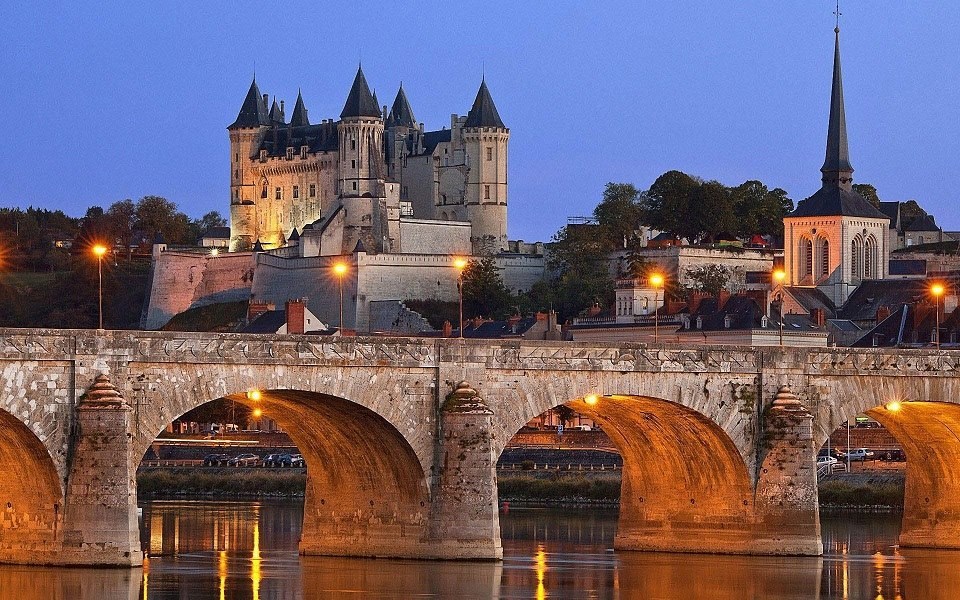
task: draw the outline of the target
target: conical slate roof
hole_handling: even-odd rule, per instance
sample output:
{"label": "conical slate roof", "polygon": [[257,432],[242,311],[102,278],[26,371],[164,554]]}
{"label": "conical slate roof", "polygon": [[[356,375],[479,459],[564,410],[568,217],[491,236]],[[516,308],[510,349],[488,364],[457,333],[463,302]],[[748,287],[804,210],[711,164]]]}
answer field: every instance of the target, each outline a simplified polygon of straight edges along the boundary
{"label": "conical slate roof", "polygon": [[886,215],[850,187],[853,169],[849,159],[840,63],[839,40],[839,27],[835,31],[835,47],[831,101],[825,160],[821,169],[822,177],[822,187],[812,196],[799,202],[796,208],[788,217],[847,216],[888,219]]}
{"label": "conical slate roof", "polygon": [[265,108],[263,105],[259,89],[254,78],[237,117],[234,123],[229,126],[228,129],[253,128],[268,124],[268,116]]}
{"label": "conical slate roof", "polygon": [[274,99],[270,110],[269,117],[271,122],[279,124],[285,124],[285,120],[284,116],[283,111],[278,104],[275,98]]}
{"label": "conical slate roof", "polygon": [[298,228],[294,228],[290,234],[288,238],[288,241],[292,242],[293,241],[297,241],[300,239],[300,235],[297,229]]}
{"label": "conical slate roof", "polygon": [[309,122],[306,109],[302,98],[302,94],[298,91],[298,94],[290,124],[293,127],[309,126]]}
{"label": "conical slate roof", "polygon": [[381,117],[380,109],[371,93],[361,67],[358,67],[357,73],[340,117],[342,119],[360,117]]}
{"label": "conical slate roof", "polygon": [[499,115],[495,105],[484,80],[482,80],[479,90],[473,105],[467,117],[464,127],[470,128],[477,127],[490,127],[506,129]]}
{"label": "conical slate roof", "polygon": [[395,126],[400,126],[415,127],[416,121],[413,112],[402,85],[402,83],[398,92],[388,117],[387,124],[388,127]]}
{"label": "conical slate roof", "polygon": [[842,84],[839,39],[839,28],[835,28],[835,49],[831,99],[825,160],[820,172],[825,174],[842,172],[852,173],[854,169],[850,163],[848,147]]}

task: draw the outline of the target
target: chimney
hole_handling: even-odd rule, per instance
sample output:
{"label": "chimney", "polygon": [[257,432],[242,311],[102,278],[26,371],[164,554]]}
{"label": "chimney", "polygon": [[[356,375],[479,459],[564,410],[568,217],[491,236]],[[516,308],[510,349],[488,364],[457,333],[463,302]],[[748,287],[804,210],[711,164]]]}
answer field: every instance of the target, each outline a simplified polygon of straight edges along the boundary
{"label": "chimney", "polygon": [[445,320],[442,327],[442,336],[446,338],[452,337],[452,325],[449,320]]}
{"label": "chimney", "polygon": [[535,313],[535,317],[537,322],[543,322],[548,320],[548,316],[547,313],[539,312],[539,311]]}
{"label": "chimney", "polygon": [[593,317],[597,315],[602,312],[600,307],[599,304],[595,304],[590,307],[587,312],[587,316],[589,317]]}
{"label": "chimney", "polygon": [[267,94],[263,94],[262,96],[263,102],[263,106],[267,108],[269,111],[269,106],[270,106],[268,101],[269,99],[269,95]]}
{"label": "chimney", "polygon": [[507,319],[507,323],[511,333],[517,333],[517,327],[521,319],[520,315],[513,315]]}
{"label": "chimney", "polygon": [[287,334],[301,334],[305,333],[305,305],[301,298],[296,300],[288,300],[285,307],[286,312]]}
{"label": "chimney", "polygon": [[877,311],[876,316],[876,323],[878,324],[890,316],[891,312],[890,308],[887,306],[880,306]]}
{"label": "chimney", "polygon": [[825,315],[823,309],[817,308],[813,308],[810,312],[810,318],[815,324],[819,328],[823,328],[825,324]]}
{"label": "chimney", "polygon": [[266,302],[261,302],[251,301],[248,305],[247,321],[251,322],[257,318],[260,315],[268,311],[276,309],[274,305]]}
{"label": "chimney", "polygon": [[718,310],[722,310],[725,306],[728,300],[730,299],[731,295],[729,291],[725,289],[720,291],[718,298]]}

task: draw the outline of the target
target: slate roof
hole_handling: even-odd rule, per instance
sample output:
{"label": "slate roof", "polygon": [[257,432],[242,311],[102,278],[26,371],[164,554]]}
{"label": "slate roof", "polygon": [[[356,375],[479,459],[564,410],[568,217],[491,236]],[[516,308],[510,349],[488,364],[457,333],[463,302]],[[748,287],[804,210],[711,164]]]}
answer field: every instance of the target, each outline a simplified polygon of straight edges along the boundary
{"label": "slate roof", "polygon": [[400,126],[415,127],[416,121],[402,84],[401,85],[387,119],[386,126],[389,127]]}
{"label": "slate roof", "polygon": [[264,312],[257,316],[253,321],[243,328],[242,332],[247,333],[276,333],[286,322],[285,310],[271,310]]}
{"label": "slate roof", "polygon": [[297,241],[300,239],[300,235],[297,229],[298,228],[294,228],[287,239],[292,242],[293,241]]}
{"label": "slate roof", "polygon": [[261,150],[266,150],[269,157],[285,157],[288,146],[294,148],[295,152],[299,152],[300,147],[306,145],[310,153],[338,151],[339,147],[338,123],[332,121],[314,125],[273,127],[265,130],[251,158],[257,158]]}
{"label": "slate roof", "polygon": [[823,310],[825,318],[831,318],[836,312],[836,307],[831,299],[824,294],[820,289],[809,287],[797,287],[785,286],[784,288],[808,313],[815,309]]}
{"label": "slate roof", "polygon": [[263,103],[261,93],[254,78],[235,121],[227,129],[253,128],[268,124],[268,119],[267,110]]}
{"label": "slate roof", "polygon": [[210,227],[202,234],[201,238],[216,239],[229,239],[231,235],[231,231],[230,227],[224,226],[218,227]]}
{"label": "slate roof", "polygon": [[905,231],[919,232],[938,231],[940,229],[935,222],[935,220],[930,214],[924,214],[913,220],[905,229]]}
{"label": "slate roof", "polygon": [[285,125],[285,118],[284,113],[282,109],[278,104],[276,99],[274,98],[269,114],[269,118],[271,123],[275,123],[281,125]]}
{"label": "slate roof", "polygon": [[854,168],[850,165],[845,119],[845,113],[843,96],[839,38],[839,27],[835,31],[835,49],[829,121],[825,160],[821,170],[824,173],[853,172]]}
{"label": "slate roof", "polygon": [[470,128],[481,127],[506,128],[499,115],[495,105],[484,80],[482,80],[477,96],[464,124],[464,127]]}
{"label": "slate roof", "polygon": [[881,201],[879,209],[882,213],[890,219],[890,229],[898,229],[900,224],[900,201],[888,201],[890,202]]}
{"label": "slate roof", "polygon": [[905,304],[912,304],[929,296],[928,292],[929,282],[925,279],[912,280],[896,279],[864,281],[858,286],[838,312],[837,317],[857,321],[875,320],[878,309],[883,306],[891,308]]}
{"label": "slate roof", "polygon": [[922,276],[926,275],[927,269],[927,261],[923,259],[891,259],[888,264],[888,268],[890,276]]}
{"label": "slate roof", "polygon": [[298,89],[298,95],[290,123],[290,127],[301,127],[309,125],[307,110],[303,101],[301,92]]}
{"label": "slate roof", "polygon": [[886,215],[876,208],[855,191],[844,189],[835,184],[827,182],[813,195],[806,199],[799,202],[796,209],[786,216],[791,217],[832,216],[855,216],[859,217],[889,219]]}
{"label": "slate roof", "polygon": [[449,142],[451,141],[451,130],[447,129],[438,131],[424,132],[422,141],[424,150],[421,155],[432,155],[440,143]]}
{"label": "slate roof", "polygon": [[357,117],[381,117],[380,109],[372,94],[362,71],[362,67],[358,67],[357,73],[340,116],[341,119]]}

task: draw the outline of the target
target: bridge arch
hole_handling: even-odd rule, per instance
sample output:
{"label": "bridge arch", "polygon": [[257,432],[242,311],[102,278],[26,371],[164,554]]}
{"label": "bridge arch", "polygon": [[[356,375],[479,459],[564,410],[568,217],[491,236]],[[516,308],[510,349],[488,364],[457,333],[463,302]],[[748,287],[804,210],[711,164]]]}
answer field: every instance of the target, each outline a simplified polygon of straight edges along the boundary
{"label": "bridge arch", "polygon": [[46,446],[29,427],[11,413],[0,409],[0,562],[45,562],[51,560],[59,545],[58,528],[62,519],[62,504],[63,492],[58,469]]}
{"label": "bridge arch", "polygon": [[[422,553],[422,542],[427,534],[430,506],[429,476],[432,459],[432,432],[428,430],[424,440],[417,436],[425,432],[420,415],[433,408],[428,395],[413,403],[400,392],[417,384],[372,371],[342,378],[343,373],[315,373],[307,380],[295,372],[281,368],[260,368],[255,366],[239,369],[246,376],[224,373],[225,379],[206,382],[209,373],[177,391],[154,389],[152,399],[142,404],[141,428],[133,451],[138,458],[170,422],[192,409],[214,399],[225,398],[263,411],[263,415],[277,421],[303,454],[307,467],[307,484],[300,551],[305,554],[373,556],[416,556]],[[165,381],[181,381],[179,373]],[[357,385],[361,376],[368,385]],[[226,391],[226,381],[233,387]]]}
{"label": "bridge arch", "polygon": [[[629,376],[603,381],[595,379],[577,383],[575,375],[565,381],[557,380],[516,391],[526,399],[514,397],[507,405],[522,405],[525,409],[513,416],[508,429],[499,436],[498,455],[515,432],[531,419],[559,405],[565,405],[597,422],[623,457],[619,526],[615,544],[618,549],[736,553],[748,552],[753,545],[754,478],[751,468],[753,457],[751,440],[735,439],[722,424],[752,418],[746,413],[741,414],[735,401],[703,401],[712,391],[700,381],[700,395],[682,392],[670,400],[649,393],[654,386],[662,393],[672,391],[674,385],[683,385],[670,375],[650,374],[643,378],[660,382],[632,385]],[[730,386],[729,380],[721,384],[719,380],[712,385]]]}

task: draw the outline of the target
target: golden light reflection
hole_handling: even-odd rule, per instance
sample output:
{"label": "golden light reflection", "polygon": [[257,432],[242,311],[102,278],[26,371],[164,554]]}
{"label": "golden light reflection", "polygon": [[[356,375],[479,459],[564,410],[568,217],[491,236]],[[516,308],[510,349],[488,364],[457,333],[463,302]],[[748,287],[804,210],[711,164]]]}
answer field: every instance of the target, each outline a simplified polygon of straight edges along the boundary
{"label": "golden light reflection", "polygon": [[850,600],[849,591],[850,584],[849,561],[849,557],[847,554],[847,548],[844,546],[842,550],[842,600]]}
{"label": "golden light reflection", "polygon": [[538,545],[535,554],[535,567],[537,578],[536,600],[545,600],[547,597],[544,581],[547,568],[545,551],[542,545]]}
{"label": "golden light reflection", "polygon": [[142,600],[148,600],[148,591],[149,569],[149,558],[145,556],[143,560],[143,564],[142,591]]}
{"label": "golden light reflection", "polygon": [[874,569],[874,577],[876,585],[876,595],[875,600],[885,600],[882,593],[884,558],[880,552],[875,552],[872,557],[872,561]]}
{"label": "golden light reflection", "polygon": [[218,557],[218,574],[219,582],[220,600],[226,600],[226,583],[228,571],[227,566],[227,555],[226,551],[220,551]]}
{"label": "golden light reflection", "polygon": [[259,518],[254,522],[253,535],[253,542],[251,566],[251,576],[253,600],[259,600],[260,586],[262,577],[261,570],[261,561],[259,541],[260,535],[259,522]]}

